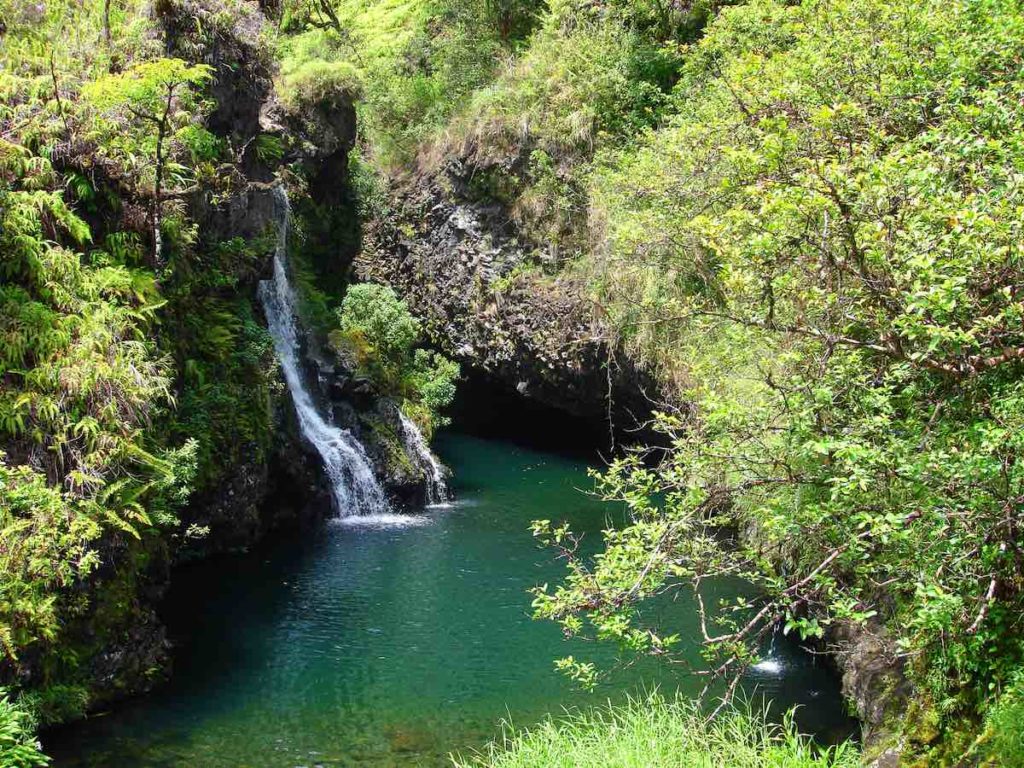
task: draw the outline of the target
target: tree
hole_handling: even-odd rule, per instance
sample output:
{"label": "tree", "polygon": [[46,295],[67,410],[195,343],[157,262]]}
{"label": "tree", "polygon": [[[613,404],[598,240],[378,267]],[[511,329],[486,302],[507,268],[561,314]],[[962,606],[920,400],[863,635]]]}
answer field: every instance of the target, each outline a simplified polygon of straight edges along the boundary
{"label": "tree", "polygon": [[164,58],[139,64],[124,72],[110,75],[87,85],[85,91],[86,98],[113,121],[107,127],[108,131],[122,130],[126,120],[135,144],[128,147],[129,152],[135,150],[153,155],[151,220],[155,258],[158,263],[162,260],[163,243],[161,230],[168,164],[176,148],[174,144],[179,131],[194,122],[200,107],[198,90],[212,78],[212,69],[205,65],[189,65],[180,59]]}
{"label": "tree", "polygon": [[436,352],[416,348],[421,336],[421,325],[389,286],[368,283],[350,286],[338,314],[339,326],[330,336],[331,345],[348,365],[371,380],[383,394],[402,399],[425,410],[425,428],[441,422],[440,412],[454,400],[456,381],[459,375],[459,366]]}
{"label": "tree", "polygon": [[[661,458],[633,456],[614,462],[598,483],[604,497],[626,504],[630,525],[607,534],[604,553],[593,560],[579,556],[571,530],[540,520],[535,531],[570,564],[564,583],[535,593],[537,615],[559,621],[569,633],[590,631],[637,651],[669,658],[678,639],[673,627],[650,622],[641,605],[667,593],[691,594],[700,622],[709,676],[736,676],[774,626],[819,640],[840,621],[884,629],[908,664],[921,701],[951,726],[984,710],[1024,658],[1016,623],[1024,605],[1024,564],[1018,539],[1024,522],[1024,382],[1024,270],[1019,231],[1024,192],[1017,170],[1024,162],[1018,52],[1024,41],[1024,24],[1014,3],[995,0],[907,4],[759,0],[723,12],[690,57],[676,94],[678,114],[636,150],[600,159],[593,189],[596,208],[608,227],[600,297],[631,350],[657,365],[664,380],[679,382],[679,405],[658,418],[670,449]],[[724,605],[703,604],[706,585],[721,577],[739,577],[757,586],[757,596]]]}
{"label": "tree", "polygon": [[331,0],[308,0],[308,23],[312,26],[319,29],[331,29],[343,39],[347,37],[347,31],[343,26],[334,8]]}

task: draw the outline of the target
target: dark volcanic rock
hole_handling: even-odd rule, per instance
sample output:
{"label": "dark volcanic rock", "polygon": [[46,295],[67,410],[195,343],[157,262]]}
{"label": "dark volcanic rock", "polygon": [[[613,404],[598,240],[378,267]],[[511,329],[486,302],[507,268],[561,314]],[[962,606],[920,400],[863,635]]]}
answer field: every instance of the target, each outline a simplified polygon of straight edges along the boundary
{"label": "dark volcanic rock", "polygon": [[215,187],[208,186],[194,192],[189,199],[190,215],[196,223],[204,243],[211,246],[234,237],[250,239],[266,233],[272,224],[274,207],[271,189],[274,171],[258,152],[258,138],[263,131],[261,114],[273,93],[274,60],[268,45],[268,23],[256,2],[226,2],[222,0],[161,0],[155,7],[165,33],[167,53],[193,63],[209,65],[214,73],[207,95],[214,108],[206,119],[207,129],[226,140],[230,160],[219,168]]}
{"label": "dark volcanic rock", "polygon": [[146,692],[165,679],[168,671],[171,645],[167,638],[165,628],[150,605],[145,604],[139,606],[132,620],[124,623],[116,636],[107,639],[100,651],[89,659],[88,675],[93,682],[94,689],[90,705],[95,708],[128,695],[135,695]]}
{"label": "dark volcanic rock", "polygon": [[516,238],[499,206],[471,202],[458,191],[466,169],[449,170],[405,180],[394,186],[394,216],[373,223],[356,266],[361,279],[391,284],[423,321],[434,341],[448,354],[524,396],[584,418],[613,423],[617,430],[633,430],[647,419],[658,390],[652,378],[619,353],[579,282],[564,276],[550,278],[529,267],[533,262],[530,249]]}
{"label": "dark volcanic rock", "polygon": [[365,450],[376,476],[392,501],[399,506],[415,506],[424,503],[426,496],[426,477],[424,469],[410,452],[403,435],[403,429],[398,404],[390,398],[379,395],[368,381],[356,377],[342,366],[329,364],[322,360],[312,362],[317,369],[317,377],[321,396],[328,405],[335,424],[350,431],[359,441]]}

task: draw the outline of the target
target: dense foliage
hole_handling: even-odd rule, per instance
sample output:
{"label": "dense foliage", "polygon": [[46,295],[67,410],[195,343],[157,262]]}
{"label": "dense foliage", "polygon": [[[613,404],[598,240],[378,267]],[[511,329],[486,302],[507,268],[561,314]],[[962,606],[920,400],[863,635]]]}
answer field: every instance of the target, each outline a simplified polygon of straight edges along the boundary
{"label": "dense foliage", "polygon": [[[598,480],[599,492],[629,509],[631,525],[607,533],[600,556],[581,558],[572,530],[540,520],[535,532],[568,562],[566,580],[535,592],[537,615],[558,621],[568,634],[586,633],[671,660],[679,639],[645,604],[677,589],[697,593],[708,677],[728,688],[773,626],[827,644],[838,627],[876,634],[915,686],[910,716],[897,724],[908,752],[935,762],[978,759],[1009,766],[1021,761],[1024,576],[1020,546],[1024,417],[1021,220],[1024,209],[1024,16],[1013,0],[827,0],[675,3],[656,0],[285,0],[277,36],[263,41],[280,60],[275,86],[288,115],[331,112],[358,95],[363,157],[351,164],[366,215],[379,215],[388,202],[379,172],[435,171],[455,155],[472,173],[462,194],[503,211],[545,265],[587,285],[610,339],[655,373],[670,399],[657,423],[664,448],[618,459]],[[272,354],[250,294],[269,240],[211,242],[190,217],[189,200],[201,190],[216,200],[243,150],[204,126],[212,70],[168,56],[147,3],[0,2],[0,643],[0,682],[32,678],[41,718],[86,706],[74,672],[88,650],[64,646],[69,630],[95,613],[102,586],[118,595],[89,636],[101,647],[108,626],[129,621],[135,577],[166,543],[204,533],[181,515],[186,499],[216,492],[241,460],[263,461],[271,445]],[[421,347],[420,325],[389,287],[355,285],[340,306],[296,254],[302,310],[357,372],[429,430],[453,396],[457,365]],[[647,704],[563,726],[547,725],[486,758],[496,765],[542,765],[554,749],[578,763],[651,759],[637,746],[654,738],[741,765],[779,750],[778,765],[799,765],[804,744],[787,733],[728,743],[734,718],[708,729],[681,705]],[[0,763],[39,765],[18,709],[1,698]],[[705,606],[703,586],[724,575],[756,584],[759,597]],[[245,23],[256,6],[232,0],[195,29]],[[251,162],[280,162],[286,142],[260,134]],[[585,682],[599,673],[583,661],[560,665]]]}
{"label": "dense foliage", "polygon": [[[0,251],[3,255],[0,294],[0,326],[4,339],[0,368],[0,432],[5,450],[0,473],[0,534],[4,541],[0,641],[8,658],[15,661],[25,648],[53,643],[63,620],[87,608],[82,596],[60,590],[82,583],[101,563],[98,547],[124,548],[123,538],[138,539],[146,529],[172,526],[194,470],[195,443],[165,444],[149,430],[172,402],[172,373],[167,359],[151,340],[161,302],[153,273],[143,267],[132,233],[112,231],[98,233],[67,204],[65,184],[85,209],[98,196],[89,179],[73,168],[56,169],[51,144],[67,149],[77,141],[91,141],[99,119],[88,105],[60,95],[52,60],[33,61],[3,77],[5,125],[11,126],[0,146]],[[53,81],[54,100],[40,100],[35,91],[44,77]],[[155,66],[177,67],[175,61],[159,60]]]}
{"label": "dense foliage", "polygon": [[359,110],[360,133],[368,139],[365,146],[379,164],[393,168],[410,161],[422,140],[443,127],[474,89],[493,78],[503,62],[531,30],[540,4],[537,0],[396,0],[385,2],[366,0],[287,0],[281,26],[287,34],[281,41],[282,75],[280,85],[285,99],[317,80],[332,79],[363,95]]}
{"label": "dense foliage", "polygon": [[203,243],[189,217],[187,197],[215,177],[213,164],[223,159],[224,143],[203,126],[211,69],[168,57],[153,33],[154,16],[143,3],[86,4],[56,2],[44,4],[0,3],[0,426],[0,680],[34,690],[22,698],[44,722],[81,714],[89,702],[89,660],[145,618],[137,594],[141,574],[192,529],[182,514],[190,494],[209,489],[232,460],[254,443],[266,444],[270,418],[266,379],[269,345],[247,298],[233,293],[242,281],[252,281],[259,243]]}
{"label": "dense foliage", "polygon": [[[634,524],[606,535],[606,552],[589,564],[574,557],[572,532],[542,522],[537,531],[570,558],[566,584],[537,594],[537,610],[575,634],[587,625],[644,653],[671,654],[673,628],[646,625],[635,607],[655,595],[727,574],[742,576],[763,588],[761,600],[701,608],[709,669],[723,675],[756,653],[758,637],[776,622],[806,638],[820,638],[836,622],[852,622],[888,635],[917,685],[917,718],[909,725],[911,744],[927,751],[937,729],[965,730],[1002,692],[1021,662],[1022,570],[1018,548],[1023,479],[1017,462],[1024,411],[1020,228],[1022,145],[1021,70],[1024,28],[1017,4],[984,0],[947,3],[808,2],[796,5],[759,1],[723,11],[688,58],[673,96],[674,115],[633,149],[605,154],[589,188],[605,237],[600,252],[586,267],[621,335],[689,404],[659,419],[672,444],[654,469],[637,456],[617,461],[600,480],[601,493],[627,503]],[[969,741],[937,747],[959,754],[972,748]]]}
{"label": "dense foliage", "polygon": [[151,220],[156,264],[163,260],[163,215],[169,172],[176,171],[179,177],[189,177],[190,169],[184,166],[169,165],[169,160],[182,154],[185,147],[192,149],[194,156],[202,152],[201,147],[215,145],[216,140],[195,121],[198,104],[197,92],[211,77],[210,68],[204,65],[190,66],[179,59],[162,58],[137,64],[127,71],[105,76],[85,84],[83,92],[86,101],[100,110],[102,115],[90,128],[103,153],[141,178],[131,179],[136,186],[145,185],[151,198]]}
{"label": "dense foliage", "polygon": [[421,339],[421,325],[390,287],[371,283],[350,286],[337,313],[339,326],[330,336],[333,348],[351,368],[371,381],[381,393],[402,400],[404,409],[430,433],[433,429],[446,423],[442,413],[453,401],[455,394],[455,383],[459,375],[459,365],[436,352],[417,346]]}
{"label": "dense foliage", "polygon": [[656,695],[646,699],[544,722],[524,732],[507,732],[503,741],[494,743],[482,753],[470,759],[457,758],[454,763],[461,768],[650,768],[673,766],[699,768],[851,768],[860,764],[856,750],[849,745],[821,750],[799,735],[790,723],[780,726],[769,725],[759,713],[730,710],[714,721],[708,721],[691,702],[684,700],[668,701]]}
{"label": "dense foliage", "polygon": [[[828,643],[835,628],[853,626],[883,638],[895,671],[905,667],[917,691],[910,719],[894,727],[907,731],[909,750],[941,761],[1007,743],[1023,649],[1018,639],[1022,611],[1019,539],[1022,324],[1020,296],[1021,14],[1012,1],[774,2],[679,4],[628,0],[594,3],[565,0],[527,8],[530,22],[512,46],[498,34],[455,45],[459,25],[427,3],[352,3],[335,3],[338,59],[353,63],[366,95],[366,156],[379,170],[416,158],[418,169],[434,170],[455,155],[470,169],[469,198],[500,206],[545,264],[590,285],[598,313],[636,361],[654,371],[671,399],[657,423],[669,448],[619,460],[598,480],[601,494],[627,503],[634,524],[606,534],[605,553],[592,561],[577,557],[574,536],[555,521],[539,521],[536,532],[570,563],[566,582],[536,593],[538,615],[558,620],[569,633],[592,632],[638,651],[672,658],[674,628],[647,623],[646,600],[728,574],[756,583],[763,596],[750,602],[702,606],[708,674],[728,679],[757,653],[759,639],[774,626]],[[507,66],[464,66],[465,80],[446,79],[443,57],[466,43],[466,62],[499,50]],[[576,661],[562,666],[585,681],[597,671]]]}
{"label": "dense foliage", "polygon": [[27,713],[11,702],[6,692],[0,689],[0,768],[39,768],[49,765],[50,761],[41,753],[40,746],[33,733],[32,724]]}

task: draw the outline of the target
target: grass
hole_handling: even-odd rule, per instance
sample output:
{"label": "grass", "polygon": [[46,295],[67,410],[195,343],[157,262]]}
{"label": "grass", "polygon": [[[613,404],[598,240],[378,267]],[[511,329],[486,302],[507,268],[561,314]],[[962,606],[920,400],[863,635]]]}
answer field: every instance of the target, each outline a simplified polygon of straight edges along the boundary
{"label": "grass", "polygon": [[986,716],[985,729],[978,741],[980,753],[988,759],[982,765],[989,766],[1004,766],[1008,768],[1015,766],[1024,766],[1024,670],[1018,670],[1011,684]]}
{"label": "grass", "polygon": [[471,758],[453,757],[456,768],[677,768],[850,768],[860,765],[858,750],[849,743],[823,750],[796,732],[791,723],[780,726],[768,723],[762,714],[744,708],[725,711],[709,723],[696,704],[686,699],[667,700],[656,694],[644,699],[632,699],[623,706],[608,706],[554,720],[550,719],[531,729],[517,732],[507,730],[505,737]]}

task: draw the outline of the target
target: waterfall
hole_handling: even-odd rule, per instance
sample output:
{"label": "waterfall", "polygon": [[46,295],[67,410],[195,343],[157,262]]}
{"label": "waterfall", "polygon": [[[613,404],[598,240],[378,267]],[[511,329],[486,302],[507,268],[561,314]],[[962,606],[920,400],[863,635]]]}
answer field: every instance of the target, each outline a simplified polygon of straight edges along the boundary
{"label": "waterfall", "polygon": [[766,657],[751,666],[752,671],[765,675],[777,675],[783,672],[785,668],[784,660],[776,654],[776,642],[782,629],[781,624],[777,624],[773,629]]}
{"label": "waterfall", "polygon": [[427,502],[432,505],[446,503],[449,499],[449,495],[445,480],[445,471],[430,450],[422,434],[415,424],[399,409],[399,413],[402,429],[402,436],[404,447],[417,466],[424,472],[426,482]]}
{"label": "waterfall", "polygon": [[333,499],[339,515],[373,515],[389,512],[389,506],[382,489],[374,475],[364,449],[351,433],[330,423],[317,406],[302,374],[295,292],[290,282],[287,269],[287,248],[290,220],[290,207],[287,195],[282,186],[277,186],[274,193],[276,223],[278,227],[278,239],[273,260],[273,278],[260,282],[258,294],[267,318],[268,328],[294,404],[302,434],[315,448],[320,456],[331,486]]}

